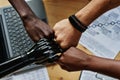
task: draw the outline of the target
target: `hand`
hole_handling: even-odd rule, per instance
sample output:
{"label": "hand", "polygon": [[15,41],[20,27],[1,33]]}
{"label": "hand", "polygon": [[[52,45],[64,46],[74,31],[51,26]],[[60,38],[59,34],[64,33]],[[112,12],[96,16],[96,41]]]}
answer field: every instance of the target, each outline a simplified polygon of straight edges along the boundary
{"label": "hand", "polygon": [[65,19],[63,20],[62,20],[55,24],[55,26],[53,28],[55,34],[55,38],[58,43],[60,44],[61,48],[66,49],[67,49],[72,46],[77,46],[77,45],[79,41],[80,35],[81,37],[81,32],[80,32],[72,26],[68,20],[69,19]]}
{"label": "hand", "polygon": [[45,23],[36,17],[31,18],[33,19],[27,20],[28,21],[22,20],[25,22],[23,22],[27,32],[33,41],[36,42],[41,38],[45,37],[48,38],[52,38],[53,36],[53,32],[51,28],[49,27],[51,26],[49,26]]}
{"label": "hand", "polygon": [[89,55],[82,51],[74,47],[69,48],[66,52],[65,51],[57,62],[61,67],[61,68],[66,70],[69,71],[77,71],[85,69],[88,67],[88,63],[91,58]]}

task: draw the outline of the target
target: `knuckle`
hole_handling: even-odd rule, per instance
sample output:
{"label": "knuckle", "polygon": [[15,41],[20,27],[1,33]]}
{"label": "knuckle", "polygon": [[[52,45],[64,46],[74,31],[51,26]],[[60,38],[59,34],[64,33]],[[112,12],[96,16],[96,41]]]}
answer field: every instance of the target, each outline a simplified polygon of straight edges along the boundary
{"label": "knuckle", "polygon": [[64,42],[61,42],[61,46],[64,50],[65,49],[69,48],[68,44]]}

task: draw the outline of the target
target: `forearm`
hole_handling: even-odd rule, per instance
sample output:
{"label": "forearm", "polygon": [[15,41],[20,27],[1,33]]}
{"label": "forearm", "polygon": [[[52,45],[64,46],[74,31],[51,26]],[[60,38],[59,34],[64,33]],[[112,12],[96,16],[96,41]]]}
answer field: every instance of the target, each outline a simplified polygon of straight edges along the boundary
{"label": "forearm", "polygon": [[77,16],[79,20],[87,26],[97,18],[105,12],[120,5],[120,0],[92,0],[91,2],[82,9],[75,14]]}
{"label": "forearm", "polygon": [[116,61],[111,59],[107,59],[98,57],[92,56],[90,60],[88,61],[88,65],[87,69],[93,71],[108,75],[116,78],[120,79],[120,61]]}
{"label": "forearm", "polygon": [[23,21],[28,20],[34,17],[35,17],[35,15],[31,9],[27,4],[25,1],[26,0],[8,0],[11,4],[17,11]]}

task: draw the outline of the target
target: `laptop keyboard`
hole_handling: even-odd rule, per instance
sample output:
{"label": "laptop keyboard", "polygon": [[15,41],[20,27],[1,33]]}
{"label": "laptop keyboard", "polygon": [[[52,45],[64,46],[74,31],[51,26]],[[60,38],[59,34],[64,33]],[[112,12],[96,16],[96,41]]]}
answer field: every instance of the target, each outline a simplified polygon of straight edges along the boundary
{"label": "laptop keyboard", "polygon": [[13,7],[7,7],[3,9],[3,11],[4,15],[7,28],[8,32],[8,36],[10,41],[10,45],[12,50],[12,54],[10,54],[10,58],[16,57],[17,56],[21,54],[25,54],[25,52],[29,50],[33,45],[34,43],[30,38],[26,32],[22,22],[19,16],[16,11]]}

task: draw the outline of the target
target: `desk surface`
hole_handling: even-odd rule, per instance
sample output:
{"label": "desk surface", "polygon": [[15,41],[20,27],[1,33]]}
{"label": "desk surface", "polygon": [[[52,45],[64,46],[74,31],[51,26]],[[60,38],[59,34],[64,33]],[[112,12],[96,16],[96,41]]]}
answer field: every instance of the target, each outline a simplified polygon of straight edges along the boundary
{"label": "desk surface", "polygon": [[[48,20],[50,26],[52,26],[58,21],[65,18],[74,13],[84,6],[90,1],[88,0],[75,0],[77,1],[69,0],[61,0],[63,1],[59,0],[43,0],[45,7]],[[68,72],[64,70],[62,70],[59,66],[55,64],[55,65],[48,66],[47,69],[49,74],[50,80],[79,80],[80,71],[76,72]],[[9,5],[8,1],[6,0],[0,0],[0,7],[4,6]],[[88,53],[89,54],[91,54],[91,52],[86,49],[86,48],[81,45],[78,45],[78,49],[79,48]],[[120,55],[118,55],[117,58],[118,60],[120,57]],[[70,6],[73,5],[75,6]]]}

